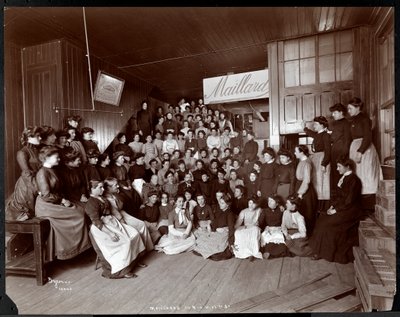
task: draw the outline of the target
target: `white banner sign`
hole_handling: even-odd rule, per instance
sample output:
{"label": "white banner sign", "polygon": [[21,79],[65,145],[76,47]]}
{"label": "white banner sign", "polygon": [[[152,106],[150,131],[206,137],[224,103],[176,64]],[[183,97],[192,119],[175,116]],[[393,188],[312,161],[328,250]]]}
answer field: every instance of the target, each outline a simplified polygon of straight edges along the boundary
{"label": "white banner sign", "polygon": [[203,79],[203,94],[204,104],[208,104],[230,102],[265,98],[269,98],[269,84],[268,69],[256,71],[222,76]]}

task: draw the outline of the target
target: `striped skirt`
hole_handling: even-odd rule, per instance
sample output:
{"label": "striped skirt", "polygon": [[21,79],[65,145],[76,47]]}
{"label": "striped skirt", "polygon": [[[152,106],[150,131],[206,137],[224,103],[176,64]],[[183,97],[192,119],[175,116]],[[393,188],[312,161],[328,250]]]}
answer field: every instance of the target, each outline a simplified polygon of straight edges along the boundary
{"label": "striped skirt", "polygon": [[[379,158],[375,146],[371,143],[368,149],[362,154],[361,162],[356,164],[356,175],[361,179],[362,185],[362,195],[372,194],[376,194],[378,189],[379,180],[383,180],[383,176]],[[362,137],[351,142],[349,155],[350,159],[355,160],[356,153],[362,142]]]}
{"label": "striped skirt", "polygon": [[227,227],[226,230],[219,230],[215,232],[209,232],[205,230],[198,230],[194,231],[195,239],[196,237],[196,242],[194,247],[194,251],[198,252],[200,254],[206,259],[210,257],[211,255],[222,252],[228,247],[228,234],[229,232]]}
{"label": "striped skirt", "polygon": [[317,193],[318,200],[330,200],[330,171],[331,167],[329,163],[326,167],[326,171],[322,173],[321,167],[321,163],[324,157],[324,152],[316,152],[310,156],[311,161],[313,166],[312,175],[312,182]]}

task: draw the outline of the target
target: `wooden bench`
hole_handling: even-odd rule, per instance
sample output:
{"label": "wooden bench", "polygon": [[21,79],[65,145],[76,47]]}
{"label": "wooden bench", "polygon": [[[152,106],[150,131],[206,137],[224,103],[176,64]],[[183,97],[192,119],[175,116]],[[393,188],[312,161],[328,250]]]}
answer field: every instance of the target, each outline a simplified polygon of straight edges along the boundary
{"label": "wooden bench", "polygon": [[45,244],[50,228],[50,223],[48,219],[35,218],[24,221],[10,221],[6,220],[5,224],[5,228],[7,232],[15,234],[33,234],[33,251],[23,255],[11,259],[6,263],[5,274],[11,274],[36,276],[37,285],[43,285],[47,282],[46,267],[44,258],[45,254]]}

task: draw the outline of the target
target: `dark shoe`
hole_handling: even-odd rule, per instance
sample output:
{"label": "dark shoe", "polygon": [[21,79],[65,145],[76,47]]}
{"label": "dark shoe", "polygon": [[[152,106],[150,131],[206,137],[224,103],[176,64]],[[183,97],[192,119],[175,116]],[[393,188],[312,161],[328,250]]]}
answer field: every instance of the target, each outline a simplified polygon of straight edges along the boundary
{"label": "dark shoe", "polygon": [[137,275],[131,272],[126,274],[122,277],[129,279],[132,278],[136,278],[137,276]]}
{"label": "dark shoe", "polygon": [[250,262],[254,262],[255,259],[254,256],[250,256],[249,258]]}

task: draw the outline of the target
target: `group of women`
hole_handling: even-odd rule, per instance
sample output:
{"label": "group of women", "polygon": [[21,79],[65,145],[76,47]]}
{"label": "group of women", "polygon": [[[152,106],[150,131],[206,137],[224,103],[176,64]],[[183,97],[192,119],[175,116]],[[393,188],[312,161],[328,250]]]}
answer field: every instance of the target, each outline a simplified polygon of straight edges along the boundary
{"label": "group of women", "polygon": [[[223,112],[206,108],[200,99],[198,105],[187,104],[183,101],[176,107],[170,106],[166,115],[160,107],[152,117],[145,101],[136,117],[136,131],[129,130],[133,125],[129,124],[126,132],[120,133],[109,150],[101,154],[93,138],[94,132],[90,127],[78,128],[80,117],[68,116],[65,128],[56,132],[50,127],[29,127],[24,131],[22,139],[23,148],[16,154],[22,172],[6,208],[7,219],[23,221],[34,216],[49,218],[52,229],[47,242],[47,259],[68,259],[93,246],[102,264],[104,276],[109,278],[134,277],[133,269],[140,259],[152,248],[170,255],[190,251],[205,258],[220,260],[231,258],[269,258],[283,256],[310,256],[343,263],[352,261],[352,246],[357,244],[357,230],[362,211],[361,199],[375,194],[381,171],[378,156],[372,143],[370,118],[362,111],[362,101],[354,97],[346,107],[338,103],[331,107],[333,122],[329,123],[325,117],[315,117],[313,129],[305,127],[304,132],[314,140],[310,148],[299,144],[293,149],[280,149],[277,153],[270,147],[264,148],[259,160],[259,146],[252,131],[237,131]],[[351,120],[345,118],[347,111]]]}

